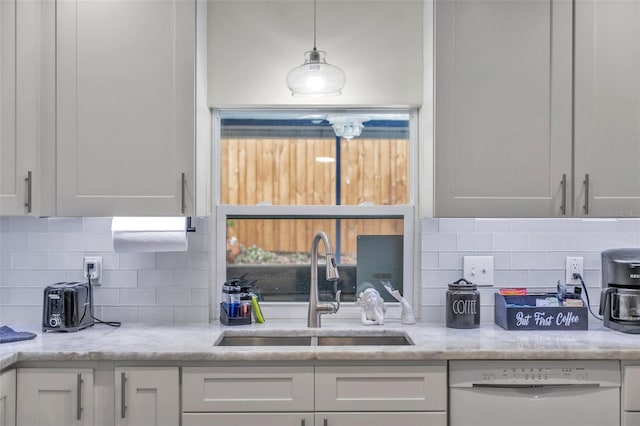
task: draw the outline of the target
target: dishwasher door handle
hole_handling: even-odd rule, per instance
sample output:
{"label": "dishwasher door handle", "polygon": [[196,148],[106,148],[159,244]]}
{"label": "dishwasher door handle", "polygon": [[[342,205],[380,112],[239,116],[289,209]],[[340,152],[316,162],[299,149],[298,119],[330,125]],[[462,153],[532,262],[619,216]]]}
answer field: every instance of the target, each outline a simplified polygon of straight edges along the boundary
{"label": "dishwasher door handle", "polygon": [[579,384],[581,383],[571,384],[495,384],[475,383],[471,385],[474,388],[504,389],[540,389],[545,388],[552,389],[575,388],[585,389],[586,388],[600,388],[600,385],[597,383],[587,383]]}
{"label": "dishwasher door handle", "polygon": [[524,397],[536,399],[543,397],[552,397],[562,398],[601,392],[604,389],[597,383],[577,383],[573,384],[477,384],[473,386],[471,392],[484,393],[499,398],[509,395],[520,395]]}

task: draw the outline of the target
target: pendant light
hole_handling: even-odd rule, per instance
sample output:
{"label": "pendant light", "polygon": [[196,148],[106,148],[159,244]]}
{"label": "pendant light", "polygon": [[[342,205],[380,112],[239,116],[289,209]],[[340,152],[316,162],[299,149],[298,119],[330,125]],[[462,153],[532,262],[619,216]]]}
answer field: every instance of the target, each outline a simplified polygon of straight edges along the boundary
{"label": "pendant light", "polygon": [[316,45],[316,0],[314,0],[314,31],[313,50],[305,52],[305,60],[303,64],[291,70],[288,74],[286,80],[287,86],[291,91],[293,96],[308,97],[339,96],[346,81],[345,73],[338,67],[327,63],[325,57],[325,52],[317,50]]}

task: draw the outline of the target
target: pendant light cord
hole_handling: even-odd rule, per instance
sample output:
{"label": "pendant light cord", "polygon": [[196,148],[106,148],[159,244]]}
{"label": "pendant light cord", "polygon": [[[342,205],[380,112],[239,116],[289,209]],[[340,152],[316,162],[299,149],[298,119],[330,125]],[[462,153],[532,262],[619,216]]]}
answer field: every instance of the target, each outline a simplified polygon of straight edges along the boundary
{"label": "pendant light cord", "polygon": [[314,4],[313,2],[314,8],[313,16],[314,22],[314,34],[313,47],[313,51],[314,51],[318,50],[316,48],[316,0],[314,0]]}

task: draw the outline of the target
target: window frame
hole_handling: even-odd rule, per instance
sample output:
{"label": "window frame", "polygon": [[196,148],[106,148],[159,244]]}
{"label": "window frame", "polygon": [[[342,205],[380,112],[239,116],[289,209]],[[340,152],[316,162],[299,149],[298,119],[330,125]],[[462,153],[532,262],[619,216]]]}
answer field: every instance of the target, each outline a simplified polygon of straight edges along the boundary
{"label": "window frame", "polygon": [[[220,171],[221,129],[220,110],[212,110],[212,153],[214,169],[212,174],[213,190],[213,209],[215,221],[211,249],[213,255],[212,266],[212,289],[211,318],[217,320],[220,314],[219,299],[226,276],[226,230],[228,218],[276,218],[281,219],[294,218],[367,218],[394,217],[403,219],[403,250],[404,254],[403,269],[403,296],[412,307],[418,316],[417,307],[419,254],[418,249],[419,240],[416,207],[418,180],[418,113],[416,108],[376,109],[366,109],[350,108],[347,112],[356,114],[409,113],[409,149],[410,155],[408,159],[409,177],[409,203],[404,205],[310,205],[301,206],[279,205],[221,205]],[[267,319],[306,318],[307,314],[308,302],[265,302],[260,305]],[[338,315],[330,315],[325,318],[359,318],[360,308],[353,303],[344,303],[341,307]],[[387,302],[387,318],[399,319],[401,311],[400,304],[396,302]],[[307,110],[308,114],[333,112],[329,109],[321,107]],[[241,111],[263,111],[276,112],[282,109],[246,108]],[[238,109],[224,109],[223,111],[238,111]]]}

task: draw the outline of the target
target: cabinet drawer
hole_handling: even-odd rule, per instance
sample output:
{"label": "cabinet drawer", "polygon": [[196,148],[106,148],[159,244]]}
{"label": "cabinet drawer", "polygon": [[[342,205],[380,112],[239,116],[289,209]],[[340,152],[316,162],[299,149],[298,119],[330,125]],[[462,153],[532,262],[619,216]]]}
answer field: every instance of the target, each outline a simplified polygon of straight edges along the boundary
{"label": "cabinet drawer", "polygon": [[640,412],[623,412],[622,417],[622,426],[640,426]]}
{"label": "cabinet drawer", "polygon": [[393,366],[341,367],[322,366],[316,368],[316,411],[446,411],[447,400],[446,365],[442,364],[423,366]]}
{"label": "cabinet drawer", "polygon": [[203,367],[183,368],[183,385],[182,400],[183,412],[250,412],[273,411],[314,411],[314,384],[313,367],[236,367]]}
{"label": "cabinet drawer", "polygon": [[640,365],[635,366],[624,366],[623,389],[623,411],[640,411]]}
{"label": "cabinet drawer", "polygon": [[225,413],[185,413],[182,417],[182,426],[216,426],[220,425],[229,426],[313,426],[313,413],[245,413],[241,414]]}
{"label": "cabinet drawer", "polygon": [[388,426],[392,425],[397,426],[447,426],[447,417],[446,412],[395,412],[391,413],[387,412],[362,412],[358,413],[316,413],[315,418],[315,426]]}

